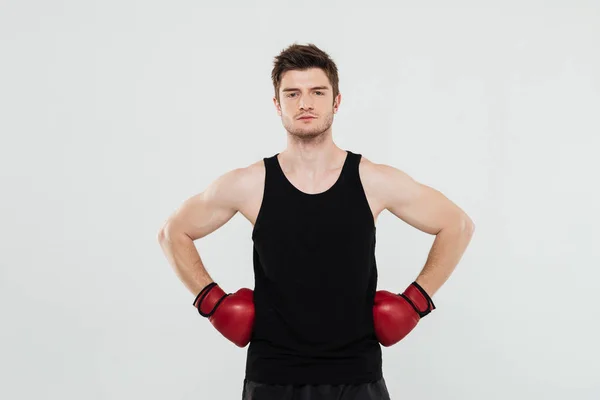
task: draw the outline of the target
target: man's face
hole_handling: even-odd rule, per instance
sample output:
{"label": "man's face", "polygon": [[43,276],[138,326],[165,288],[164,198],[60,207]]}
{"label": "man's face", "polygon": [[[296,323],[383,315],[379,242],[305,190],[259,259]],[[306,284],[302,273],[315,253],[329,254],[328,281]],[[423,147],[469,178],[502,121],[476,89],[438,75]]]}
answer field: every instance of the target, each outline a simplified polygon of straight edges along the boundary
{"label": "man's face", "polygon": [[[338,107],[341,100],[341,94],[338,95],[334,104],[332,88],[326,75],[321,68],[312,68],[304,71],[292,70],[283,74],[279,91],[280,102],[273,98],[285,129],[292,135],[301,139],[311,139],[319,136],[331,128],[333,121],[333,116]],[[304,115],[314,117],[307,119],[301,119]]]}

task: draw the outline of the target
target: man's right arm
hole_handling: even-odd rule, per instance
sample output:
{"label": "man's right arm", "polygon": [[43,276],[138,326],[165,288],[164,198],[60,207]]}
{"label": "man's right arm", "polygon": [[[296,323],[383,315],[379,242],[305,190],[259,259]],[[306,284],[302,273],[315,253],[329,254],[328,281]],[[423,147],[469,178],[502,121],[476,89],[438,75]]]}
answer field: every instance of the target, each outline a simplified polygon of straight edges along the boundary
{"label": "man's right arm", "polygon": [[158,233],[158,240],[165,255],[177,275],[187,288],[195,295],[213,281],[208,273],[194,244],[195,240],[203,237],[213,232],[225,224],[238,212],[240,199],[244,198],[240,184],[243,180],[243,169],[235,169],[224,174],[214,181],[202,192],[184,201],[182,205],[169,217]]}

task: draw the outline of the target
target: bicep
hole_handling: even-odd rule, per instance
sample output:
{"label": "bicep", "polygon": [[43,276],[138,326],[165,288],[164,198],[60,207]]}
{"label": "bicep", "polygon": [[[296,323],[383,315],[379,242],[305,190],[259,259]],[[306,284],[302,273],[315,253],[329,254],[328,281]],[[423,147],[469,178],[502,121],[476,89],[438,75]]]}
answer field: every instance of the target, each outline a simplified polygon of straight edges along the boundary
{"label": "bicep", "polygon": [[204,191],[185,200],[169,219],[166,225],[166,230],[187,235],[193,240],[199,239],[213,232],[222,226],[227,222],[237,213],[238,209],[236,201],[236,171],[230,171],[212,182]]}
{"label": "bicep", "polygon": [[415,180],[404,172],[392,167],[385,167],[384,180],[387,184],[382,188],[384,199],[385,208],[397,217],[414,227],[424,232],[434,235],[440,232],[443,228],[455,225],[465,219],[466,215],[460,208],[439,191]]}

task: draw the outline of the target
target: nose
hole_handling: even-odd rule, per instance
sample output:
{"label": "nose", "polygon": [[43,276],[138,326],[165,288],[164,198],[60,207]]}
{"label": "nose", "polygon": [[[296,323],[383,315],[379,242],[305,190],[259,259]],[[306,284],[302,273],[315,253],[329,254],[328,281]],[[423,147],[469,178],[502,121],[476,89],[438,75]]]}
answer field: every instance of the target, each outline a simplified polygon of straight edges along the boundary
{"label": "nose", "polygon": [[299,104],[299,108],[304,111],[308,110],[312,110],[313,108],[312,103],[308,102],[306,97],[304,97],[300,100]]}

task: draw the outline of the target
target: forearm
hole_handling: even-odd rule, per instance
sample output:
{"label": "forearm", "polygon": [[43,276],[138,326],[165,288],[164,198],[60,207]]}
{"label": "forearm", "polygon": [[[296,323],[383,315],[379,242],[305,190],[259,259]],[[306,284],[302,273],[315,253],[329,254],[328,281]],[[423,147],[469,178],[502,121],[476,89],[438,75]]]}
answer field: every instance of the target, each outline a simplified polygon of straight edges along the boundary
{"label": "forearm", "polygon": [[192,239],[183,233],[170,232],[164,230],[159,233],[159,243],[169,263],[172,267],[179,278],[192,294],[196,295],[207,285],[213,281],[204,266]]}
{"label": "forearm", "polygon": [[416,280],[431,297],[448,279],[461,259],[471,239],[473,232],[473,227],[472,223],[462,223],[455,226],[443,229],[437,234],[428,256],[426,263]]}

